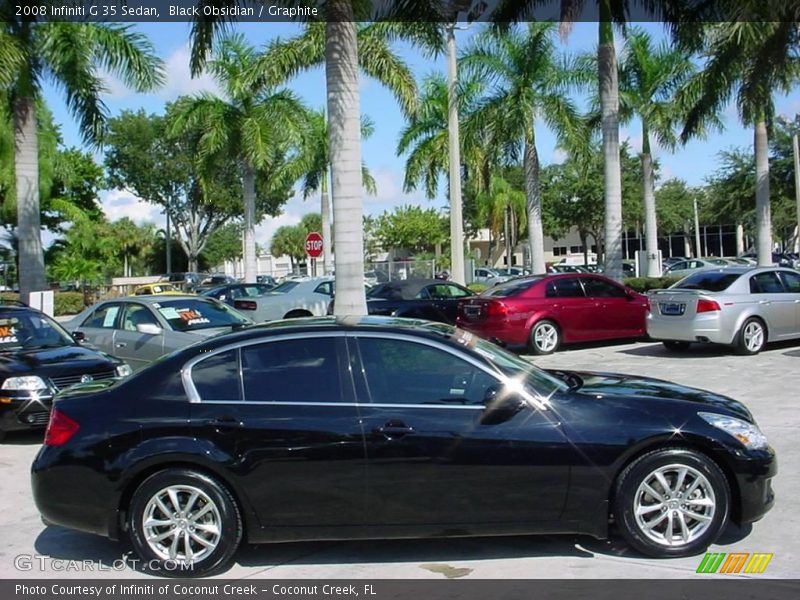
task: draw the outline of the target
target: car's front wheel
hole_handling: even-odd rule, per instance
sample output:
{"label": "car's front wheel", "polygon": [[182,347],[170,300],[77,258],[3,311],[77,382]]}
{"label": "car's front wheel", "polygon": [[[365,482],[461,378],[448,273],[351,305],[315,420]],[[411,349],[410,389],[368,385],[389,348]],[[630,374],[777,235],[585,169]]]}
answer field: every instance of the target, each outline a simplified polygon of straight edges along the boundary
{"label": "car's front wheel", "polygon": [[659,558],[689,556],[702,552],[717,539],[726,522],[730,503],[730,490],[725,476],[716,463],[705,455],[685,448],[664,448],[644,454],[625,468],[618,479],[614,500],[614,514],[623,536],[632,547],[646,555]]}
{"label": "car's front wheel", "polygon": [[541,355],[551,354],[557,350],[561,342],[561,334],[557,325],[552,321],[545,319],[534,324],[530,332],[529,347],[534,354]]}
{"label": "car's front wheel", "polygon": [[228,490],[211,477],[189,469],[170,468],[151,475],[134,491],[128,516],[128,527],[132,544],[142,561],[144,569],[165,576],[207,576],[224,570],[231,561],[242,538],[242,520],[236,503]]}

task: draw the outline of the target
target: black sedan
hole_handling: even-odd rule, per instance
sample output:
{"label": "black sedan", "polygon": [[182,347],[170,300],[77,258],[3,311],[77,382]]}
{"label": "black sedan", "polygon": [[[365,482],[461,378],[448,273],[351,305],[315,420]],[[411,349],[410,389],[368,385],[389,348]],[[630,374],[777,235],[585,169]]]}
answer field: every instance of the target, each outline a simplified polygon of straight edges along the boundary
{"label": "black sedan", "polygon": [[774,503],[771,482],[777,471],[776,457],[747,408],[733,399],[656,380],[616,375],[545,371],[471,334],[441,323],[376,317],[319,317],[272,322],[210,339],[177,352],[104,391],[70,391],[58,399],[43,446],[32,467],[33,495],[45,522],[110,537],[128,536],[144,563],[165,575],[206,575],[226,568],[243,538],[251,543],[299,540],[483,535],[522,533],[577,533],[606,538],[612,516],[627,541],[638,551],[657,558],[699,554],[716,540],[729,518],[744,524],[761,518]]}
{"label": "black sedan", "polygon": [[59,325],[40,311],[27,307],[1,306],[0,311],[0,439],[9,431],[43,427],[47,424],[54,393],[75,384],[124,376],[130,374],[130,368],[123,362],[104,353],[82,346]]}
{"label": "black sedan", "polygon": [[367,294],[367,307],[370,315],[417,318],[452,324],[456,321],[458,303],[462,300],[474,296],[474,292],[456,283],[434,279],[410,279],[392,281],[380,284],[370,289]]}
{"label": "black sedan", "polygon": [[234,306],[234,301],[236,300],[261,296],[267,293],[276,287],[275,285],[258,283],[254,284],[235,283],[235,284],[218,285],[199,291],[199,295],[214,298],[231,306]]}

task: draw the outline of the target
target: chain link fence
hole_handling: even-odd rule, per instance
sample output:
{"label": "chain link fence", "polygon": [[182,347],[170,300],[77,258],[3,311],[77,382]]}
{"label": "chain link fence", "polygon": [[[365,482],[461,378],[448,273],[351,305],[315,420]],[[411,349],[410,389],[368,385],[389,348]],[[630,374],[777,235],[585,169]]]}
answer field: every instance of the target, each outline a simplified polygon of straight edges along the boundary
{"label": "chain link fence", "polygon": [[436,272],[436,260],[418,260],[416,261],[398,261],[376,262],[368,262],[364,264],[365,274],[365,279],[374,284],[397,280],[402,280],[416,278],[433,278]]}

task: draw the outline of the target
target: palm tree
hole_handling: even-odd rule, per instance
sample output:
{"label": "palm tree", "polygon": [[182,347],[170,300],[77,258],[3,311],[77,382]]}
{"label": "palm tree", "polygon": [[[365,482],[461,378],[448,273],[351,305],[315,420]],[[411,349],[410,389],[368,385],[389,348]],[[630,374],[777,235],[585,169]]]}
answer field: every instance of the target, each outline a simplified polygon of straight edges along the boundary
{"label": "palm tree", "polygon": [[[439,177],[449,172],[448,87],[444,77],[438,72],[425,77],[421,86],[418,107],[400,133],[397,149],[397,155],[409,153],[405,164],[404,191],[409,192],[423,186],[427,199],[434,199],[438,193]],[[491,162],[488,157],[490,147],[485,137],[478,139],[484,132],[478,119],[472,117],[478,105],[484,86],[476,78],[459,79],[457,92],[458,110],[460,117],[462,167],[466,166],[469,175],[475,174],[481,177],[485,166]],[[484,188],[488,188],[488,171],[485,183]]]}
{"label": "palm tree", "polygon": [[[693,99],[681,136],[684,140],[697,131],[708,116],[718,114],[731,99],[735,99],[741,122],[753,127],[756,174],[756,247],[758,264],[762,266],[772,265],[772,246],[768,146],[768,134],[775,116],[773,97],[775,91],[787,93],[800,78],[800,25],[794,18],[782,21],[764,22],[735,21],[713,24],[701,24],[694,28],[684,28],[677,36],[689,50],[700,51],[707,60],[702,71],[697,74],[686,88],[685,96]],[[747,10],[749,3],[743,3],[742,10]],[[785,10],[793,10],[788,3]]]}
{"label": "palm tree", "polygon": [[505,246],[507,267],[512,266],[512,257],[513,249],[516,245],[519,233],[524,229],[527,223],[526,212],[526,200],[525,193],[515,188],[505,178],[492,174],[488,192],[479,193],[477,197],[479,222],[488,224],[491,235],[497,237],[502,230]]}
{"label": "palm tree", "polygon": [[46,285],[40,227],[37,121],[37,99],[41,97],[42,87],[47,80],[64,90],[69,108],[80,122],[83,136],[87,141],[98,141],[107,115],[101,96],[105,90],[100,70],[110,72],[136,91],[146,91],[158,86],[162,80],[160,65],[148,40],[127,26],[98,23],[47,22],[16,17],[10,4],[4,3],[0,11],[2,19],[0,42],[0,82],[8,80],[4,87],[10,90],[15,130],[15,162],[18,233],[20,240],[20,292],[24,300],[31,291],[44,289]]}
{"label": "palm tree", "polygon": [[540,166],[535,136],[535,124],[540,120],[548,125],[563,143],[585,137],[583,123],[574,104],[565,94],[570,86],[580,83],[586,75],[571,61],[557,58],[553,39],[555,24],[544,22],[533,22],[520,29],[513,27],[501,32],[488,32],[477,37],[467,50],[462,60],[465,70],[483,78],[492,90],[491,95],[485,99],[483,107],[491,118],[478,117],[494,130],[498,138],[522,148],[527,208],[528,233],[533,273],[545,273],[545,268],[540,185]]}
{"label": "palm tree", "polygon": [[131,277],[131,271],[130,258],[134,250],[138,245],[141,232],[135,223],[129,217],[124,217],[110,224],[113,235],[123,254],[123,277]]}
{"label": "palm tree", "polygon": [[627,31],[620,71],[620,99],[623,110],[630,117],[634,112],[641,120],[642,142],[643,204],[645,218],[646,276],[657,277],[661,275],[661,262],[658,256],[658,240],[653,166],[650,141],[653,136],[662,147],[673,149],[677,143],[675,128],[680,118],[681,107],[677,103],[676,92],[693,73],[695,68],[687,53],[664,43],[654,48],[650,35],[639,28],[632,28]]}
{"label": "palm tree", "polygon": [[234,157],[241,166],[244,206],[244,280],[253,283],[256,279],[255,220],[256,181],[258,173],[268,177],[281,166],[286,156],[301,146],[305,133],[306,110],[298,98],[287,89],[277,89],[266,84],[255,86],[251,84],[252,73],[258,61],[257,53],[240,34],[232,34],[222,40],[208,66],[209,72],[224,91],[224,99],[209,93],[177,99],[173,132],[177,134],[200,129],[198,144],[200,162],[209,164],[221,156]]}
{"label": "palm tree", "polygon": [[[302,189],[305,200],[313,193],[319,190],[322,222],[322,236],[325,241],[326,247],[323,260],[323,273],[330,274],[333,270],[331,258],[333,245],[331,235],[330,209],[329,194],[330,153],[328,149],[328,122],[324,110],[310,112],[308,118],[309,129],[302,153],[304,175],[302,181]],[[366,166],[362,162],[362,182],[366,191],[371,194],[376,194],[376,186],[375,181]],[[361,115],[361,138],[369,138],[374,131],[374,124],[368,117]]]}

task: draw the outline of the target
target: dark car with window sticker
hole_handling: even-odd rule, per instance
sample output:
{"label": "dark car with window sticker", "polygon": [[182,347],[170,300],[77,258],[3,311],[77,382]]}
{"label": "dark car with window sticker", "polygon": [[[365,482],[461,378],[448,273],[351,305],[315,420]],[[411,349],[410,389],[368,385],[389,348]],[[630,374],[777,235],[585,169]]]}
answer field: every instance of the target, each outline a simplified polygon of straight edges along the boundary
{"label": "dark car with window sticker", "polygon": [[80,336],[93,346],[127,362],[133,370],[139,370],[164,355],[209,337],[252,323],[250,319],[240,314],[234,309],[214,299],[192,295],[156,295],[124,297],[101,302],[90,307],[65,324],[68,330]]}
{"label": "dark car with window sticker", "polygon": [[95,381],[110,380],[130,374],[130,368],[125,363],[106,354],[83,346],[66,332],[57,322],[38,310],[23,306],[0,306],[0,440],[6,432],[34,428],[42,428],[47,424],[54,395],[60,391],[76,384]]}
{"label": "dark car with window sticker", "polygon": [[107,391],[66,393],[53,412],[45,442],[32,467],[33,496],[44,522],[118,539],[128,537],[144,563],[163,575],[209,575],[227,567],[243,539],[250,543],[313,540],[559,533],[608,537],[611,519],[635,550],[657,558],[699,554],[717,539],[729,519],[740,524],[759,520],[774,503],[771,481],[778,469],[775,454],[746,407],[731,398],[654,379],[612,374],[546,371],[470,333],[437,322],[377,317],[323,317],[279,321],[216,337],[174,353]]}

